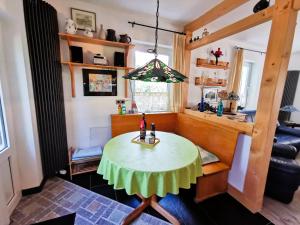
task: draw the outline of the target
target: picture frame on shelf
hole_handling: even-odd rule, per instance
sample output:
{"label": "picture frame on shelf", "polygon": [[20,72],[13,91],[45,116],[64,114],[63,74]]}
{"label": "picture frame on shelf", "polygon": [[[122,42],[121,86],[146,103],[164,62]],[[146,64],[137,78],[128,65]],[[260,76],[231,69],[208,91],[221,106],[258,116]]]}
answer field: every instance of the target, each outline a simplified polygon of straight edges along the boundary
{"label": "picture frame on shelf", "polygon": [[79,30],[85,30],[87,27],[91,29],[92,32],[96,32],[96,13],[79,9],[73,8],[71,8],[71,16],[72,20],[76,23]]}
{"label": "picture frame on shelf", "polygon": [[218,101],[218,93],[219,89],[217,88],[204,88],[203,93],[204,97],[204,101],[210,103],[217,103]]}
{"label": "picture frame on shelf", "polygon": [[117,96],[117,71],[115,70],[102,70],[86,69],[82,69],[83,75],[83,82],[84,96]]}

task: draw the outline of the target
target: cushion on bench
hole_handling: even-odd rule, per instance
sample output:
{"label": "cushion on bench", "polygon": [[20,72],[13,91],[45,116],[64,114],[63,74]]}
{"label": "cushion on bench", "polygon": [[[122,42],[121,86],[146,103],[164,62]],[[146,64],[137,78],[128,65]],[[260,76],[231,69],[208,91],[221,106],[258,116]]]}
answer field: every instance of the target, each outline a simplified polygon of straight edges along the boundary
{"label": "cushion on bench", "polygon": [[212,163],[218,162],[220,161],[218,157],[214,154],[208,151],[197,145],[198,150],[202,160],[202,165],[206,165]]}

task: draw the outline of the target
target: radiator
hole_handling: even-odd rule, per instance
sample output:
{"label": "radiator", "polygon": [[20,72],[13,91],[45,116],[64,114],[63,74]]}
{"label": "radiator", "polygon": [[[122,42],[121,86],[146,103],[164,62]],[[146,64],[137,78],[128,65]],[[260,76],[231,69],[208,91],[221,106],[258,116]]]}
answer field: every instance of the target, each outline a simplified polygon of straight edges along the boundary
{"label": "radiator", "polygon": [[64,102],[62,76],[62,70],[60,62],[60,47],[59,45],[57,11],[50,5],[42,0],[23,0],[25,20],[31,68],[34,97],[37,120],[38,132],[44,177],[49,177],[53,176],[61,169],[65,168],[67,164],[67,141],[66,126]]}

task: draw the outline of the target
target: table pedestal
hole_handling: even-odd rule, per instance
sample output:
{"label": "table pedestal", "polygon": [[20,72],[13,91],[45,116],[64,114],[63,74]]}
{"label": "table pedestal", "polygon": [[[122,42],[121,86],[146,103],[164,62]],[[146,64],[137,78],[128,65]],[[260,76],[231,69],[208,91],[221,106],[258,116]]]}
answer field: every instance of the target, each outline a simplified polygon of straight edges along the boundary
{"label": "table pedestal", "polygon": [[139,217],[142,212],[149,206],[150,206],[164,217],[170,222],[174,225],[180,225],[179,221],[172,215],[168,212],[160,205],[159,204],[157,200],[157,196],[155,195],[154,195],[149,198],[145,198],[139,195],[138,195],[142,200],[141,204],[133,211],[126,217],[124,219],[122,223],[122,225],[128,225],[132,223],[137,217]]}

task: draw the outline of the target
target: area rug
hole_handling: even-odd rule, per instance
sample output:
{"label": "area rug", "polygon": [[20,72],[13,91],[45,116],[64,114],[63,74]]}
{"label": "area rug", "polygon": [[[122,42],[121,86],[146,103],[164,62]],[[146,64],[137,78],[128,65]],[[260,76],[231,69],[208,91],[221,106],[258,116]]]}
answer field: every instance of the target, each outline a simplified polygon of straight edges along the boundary
{"label": "area rug", "polygon": [[[52,178],[47,181],[42,192],[32,195],[23,197],[11,217],[11,225],[27,225],[56,218],[73,213],[76,213],[75,225],[92,225],[97,224],[104,225],[121,224],[123,218],[131,212],[133,208],[127,206],[78,186],[62,179],[58,178]],[[147,214],[143,213],[133,224],[138,225],[167,225],[169,223]]]}

